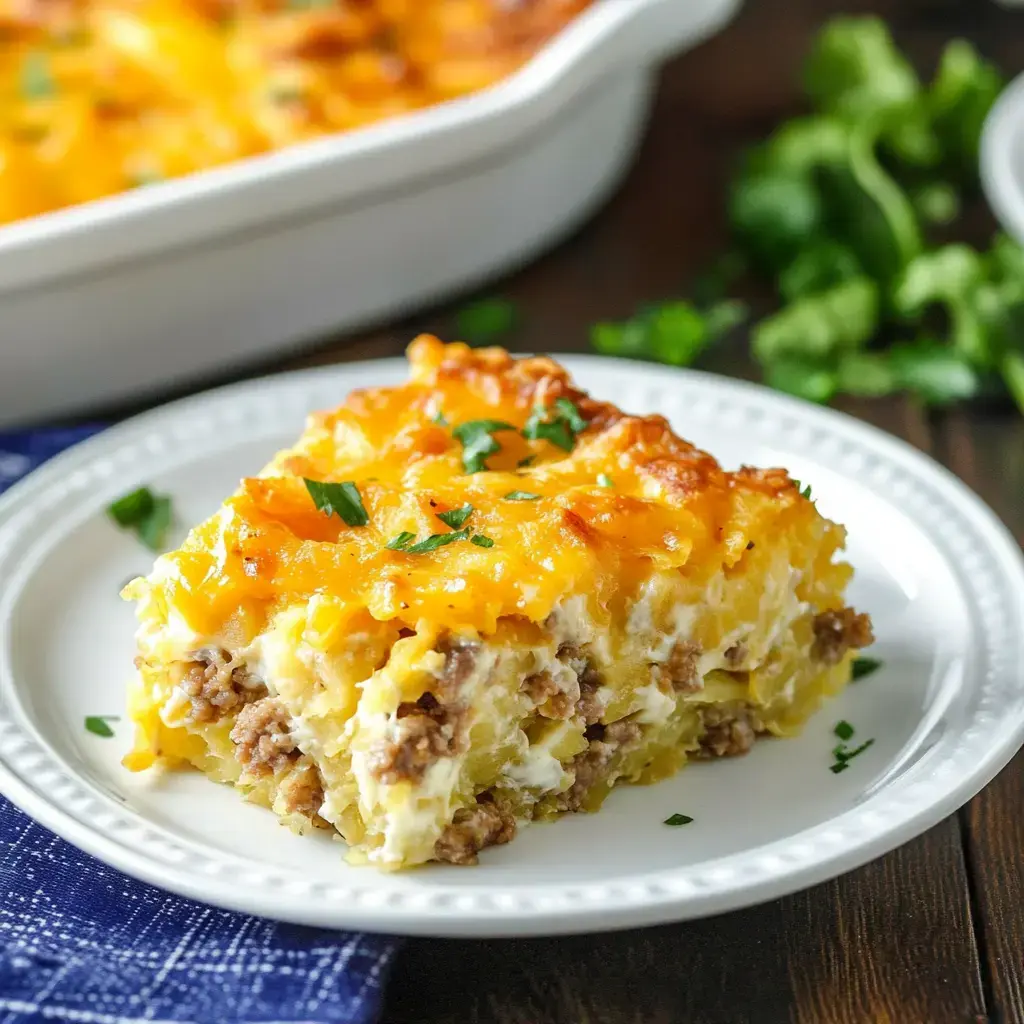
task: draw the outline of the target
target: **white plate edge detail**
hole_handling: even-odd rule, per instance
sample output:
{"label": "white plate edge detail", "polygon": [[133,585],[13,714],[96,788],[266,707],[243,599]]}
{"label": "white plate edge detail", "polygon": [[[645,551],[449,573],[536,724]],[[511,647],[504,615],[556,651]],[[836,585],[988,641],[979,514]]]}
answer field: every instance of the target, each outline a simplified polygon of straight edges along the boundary
{"label": "white plate edge detail", "polygon": [[[501,894],[489,887],[448,887],[433,882],[421,892],[381,894],[306,881],[291,873],[250,869],[248,881],[261,888],[258,899],[244,889],[235,903],[203,881],[238,867],[191,844],[178,843],[93,795],[6,708],[15,687],[6,661],[0,663],[0,790],[55,831],[125,871],[185,894],[238,909],[312,923],[454,935],[477,933],[497,911],[506,919],[502,934],[584,930],[586,919],[620,927],[715,912],[740,905],[751,888],[760,887],[759,899],[779,895],[861,864],[931,826],[977,792],[1010,758],[1021,742],[1024,720],[997,720],[991,711],[997,692],[1012,685],[1024,650],[1024,560],[1018,546],[992,512],[955,477],[898,440],[839,413],[810,407],[751,385],[703,374],[588,357],[565,357],[569,370],[627,374],[661,406],[672,405],[670,386],[674,381],[691,402],[679,411],[706,422],[756,421],[761,439],[826,459],[840,470],[857,471],[872,487],[885,488],[919,521],[947,557],[976,612],[981,673],[978,704],[963,742],[920,777],[902,780],[839,817],[780,842],[712,862],[604,884],[538,887]],[[0,499],[0,580],[6,581],[5,565],[29,521],[35,523],[69,494],[109,475],[111,465],[129,466],[192,438],[195,444],[216,426],[219,449],[251,435],[254,416],[268,435],[300,423],[305,410],[338,401],[348,388],[402,376],[402,360],[383,360],[301,372],[229,387],[177,402],[122,424],[50,462]],[[291,900],[296,894],[316,899],[315,913],[297,916]],[[190,426],[164,432],[185,411]],[[63,793],[70,806],[55,807],[47,794]],[[558,914],[572,908],[574,924],[559,926]],[[186,448],[165,465],[190,458]],[[895,815],[898,824],[883,827],[880,822]]]}

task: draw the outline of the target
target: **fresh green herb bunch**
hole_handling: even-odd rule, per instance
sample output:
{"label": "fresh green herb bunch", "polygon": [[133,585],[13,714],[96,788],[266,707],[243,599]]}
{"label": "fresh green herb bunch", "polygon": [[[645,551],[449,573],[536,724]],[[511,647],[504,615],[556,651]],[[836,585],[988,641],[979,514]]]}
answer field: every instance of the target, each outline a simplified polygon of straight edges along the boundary
{"label": "fresh green herb bunch", "polygon": [[752,351],[770,385],[819,403],[843,393],[871,397],[907,390],[930,404],[942,404],[1004,389],[1024,411],[1024,252],[1002,235],[985,254],[962,244],[931,245],[928,233],[940,225],[948,238],[965,197],[977,193],[979,141],[985,118],[1004,84],[1001,74],[962,39],[948,43],[932,81],[926,85],[896,47],[885,24],[875,17],[839,17],[829,22],[814,43],[805,65],[804,82],[811,113],[781,125],[770,138],[747,153],[729,191],[728,210],[734,244],[709,307],[677,300],[647,309],[625,324],[594,326],[591,343],[601,352],[684,365],[692,363],[736,317],[737,305],[722,301],[741,267],[773,283],[781,308],[752,328]]}

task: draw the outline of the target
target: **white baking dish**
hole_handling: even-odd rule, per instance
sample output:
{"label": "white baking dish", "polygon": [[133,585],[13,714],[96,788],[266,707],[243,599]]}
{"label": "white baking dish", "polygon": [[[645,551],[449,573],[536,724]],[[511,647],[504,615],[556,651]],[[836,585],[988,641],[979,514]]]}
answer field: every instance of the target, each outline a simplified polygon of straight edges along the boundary
{"label": "white baking dish", "polygon": [[0,228],[0,424],[79,412],[102,402],[150,394],[326,334],[401,313],[506,270],[566,234],[608,196],[630,163],[648,111],[654,70],[661,60],[711,33],[728,19],[739,0],[599,0],[520,72],[489,90],[403,118]]}

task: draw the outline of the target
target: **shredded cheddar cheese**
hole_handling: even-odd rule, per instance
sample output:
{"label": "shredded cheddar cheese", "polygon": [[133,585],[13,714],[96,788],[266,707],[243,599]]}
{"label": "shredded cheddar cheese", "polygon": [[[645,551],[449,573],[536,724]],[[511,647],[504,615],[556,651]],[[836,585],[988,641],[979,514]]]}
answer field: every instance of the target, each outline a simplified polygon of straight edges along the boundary
{"label": "shredded cheddar cheese", "polygon": [[343,132],[482,89],[515,71],[592,0],[217,0],[0,0],[0,223],[107,196],[332,133]]}

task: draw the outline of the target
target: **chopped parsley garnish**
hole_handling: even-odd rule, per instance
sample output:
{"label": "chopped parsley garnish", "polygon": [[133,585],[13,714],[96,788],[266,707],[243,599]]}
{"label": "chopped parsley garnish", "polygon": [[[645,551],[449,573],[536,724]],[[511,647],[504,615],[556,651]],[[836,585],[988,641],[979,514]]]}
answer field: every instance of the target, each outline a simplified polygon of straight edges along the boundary
{"label": "chopped parsley garnish", "polygon": [[23,61],[20,72],[20,90],[23,96],[28,99],[44,99],[54,96],[56,92],[56,87],[47,57],[43,53],[36,52],[27,54]]}
{"label": "chopped parsley garnish", "polygon": [[478,534],[472,536],[470,539],[471,543],[482,548],[492,548],[495,542],[491,538]]}
{"label": "chopped parsley garnish", "polygon": [[403,549],[409,554],[421,554],[431,552],[441,547],[454,542],[468,539],[470,534],[468,528],[444,534],[434,534],[410,547]]}
{"label": "chopped parsley garnish", "polygon": [[800,492],[801,496],[806,499],[810,499],[812,493],[810,484],[802,488]]}
{"label": "chopped parsley garnish", "polygon": [[541,495],[534,493],[523,491],[512,491],[504,495],[504,500],[515,501],[520,501],[535,500],[539,499]]}
{"label": "chopped parsley garnish", "polygon": [[834,733],[842,742],[833,749],[834,762],[830,767],[830,771],[836,775],[847,769],[849,762],[874,744],[874,739],[870,739],[852,749],[846,746],[846,742],[854,736],[855,728],[846,721],[840,721],[834,728]]}
{"label": "chopped parsley garnish", "polygon": [[442,410],[439,408],[431,418],[431,422],[441,426],[445,426],[449,425],[447,420]]}
{"label": "chopped parsley garnish", "polygon": [[473,512],[473,506],[467,503],[460,507],[460,508],[437,514],[437,518],[453,529],[458,529],[462,527],[465,522]]}
{"label": "chopped parsley garnish", "polygon": [[350,527],[365,526],[370,518],[363,505],[360,493],[354,482],[322,482],[303,478],[306,487],[317,509],[329,517],[336,514]]}
{"label": "chopped parsley garnish", "polygon": [[137,526],[138,535],[144,544],[152,551],[160,551],[164,545],[167,533],[171,525],[173,517],[171,499],[166,496],[154,496],[151,512]]}
{"label": "chopped parsley garnish", "polygon": [[148,487],[143,487],[126,495],[112,503],[108,508],[108,513],[121,527],[128,528],[136,526],[152,509],[154,497]]}
{"label": "chopped parsley garnish", "polygon": [[841,740],[846,741],[852,738],[854,731],[853,727],[846,721],[841,721],[834,727],[834,734]]}
{"label": "chopped parsley garnish", "polygon": [[114,732],[108,723],[120,721],[119,717],[107,715],[105,716],[87,716],[84,720],[86,730],[93,734],[103,738],[110,738],[114,736]]}
{"label": "chopped parsley garnish", "polygon": [[493,343],[513,330],[518,319],[517,310],[512,302],[499,298],[485,298],[468,305],[456,314],[456,327],[460,338],[471,345],[487,345]]}
{"label": "chopped parsley garnish", "polygon": [[517,468],[524,468],[529,466],[536,460],[537,456],[534,454],[530,454],[517,461]]}
{"label": "chopped parsley garnish", "polygon": [[864,657],[860,657],[855,659],[852,664],[852,680],[858,680],[867,677],[882,667],[882,662],[876,659]]}
{"label": "chopped parsley garnish", "polygon": [[492,435],[502,431],[515,431],[516,427],[503,421],[486,419],[465,422],[453,428],[453,435],[463,446],[463,467],[468,474],[487,470],[486,458],[501,450],[501,446]]}
{"label": "chopped parsley garnish", "polygon": [[575,404],[570,400],[561,396],[554,403],[555,407],[574,433],[579,433],[586,429],[587,423],[583,418]]}
{"label": "chopped parsley garnish", "polygon": [[601,487],[610,488],[614,488],[614,483],[611,477],[608,474],[602,473],[597,475],[597,482]]}
{"label": "chopped parsley garnish", "polygon": [[[421,554],[430,552],[450,543],[470,539],[470,530],[460,529],[474,511],[473,506],[467,503],[459,508],[436,514],[438,519],[454,529],[451,533],[431,535],[422,541],[414,543],[415,535],[407,531],[401,532],[386,545],[389,549],[410,554]],[[480,547],[493,547],[493,541],[480,535],[474,535],[470,541]]]}
{"label": "chopped parsley garnish", "polygon": [[690,816],[678,813],[674,813],[669,818],[665,819],[663,823],[666,825],[674,827],[685,825],[691,823],[694,819]]}
{"label": "chopped parsley garnish", "polygon": [[120,527],[134,531],[142,542],[151,550],[158,552],[162,549],[173,518],[171,500],[168,496],[156,495],[147,487],[142,487],[124,496],[111,504],[108,508],[108,513]]}
{"label": "chopped parsley garnish", "polygon": [[587,424],[572,401],[563,397],[557,399],[550,411],[539,407],[533,410],[524,427],[522,433],[528,440],[545,440],[570,453],[575,446],[576,436],[586,428]]}

